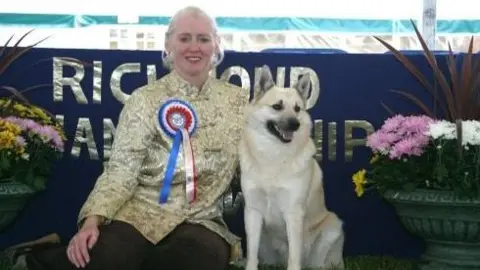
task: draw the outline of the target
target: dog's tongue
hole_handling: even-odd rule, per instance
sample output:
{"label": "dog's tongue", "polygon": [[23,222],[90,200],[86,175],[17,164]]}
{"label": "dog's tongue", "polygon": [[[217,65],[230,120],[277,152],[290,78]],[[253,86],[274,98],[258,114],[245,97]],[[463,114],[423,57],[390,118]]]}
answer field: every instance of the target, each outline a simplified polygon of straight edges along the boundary
{"label": "dog's tongue", "polygon": [[291,140],[293,136],[293,132],[285,131],[281,133],[283,134],[282,135],[283,139],[287,140]]}

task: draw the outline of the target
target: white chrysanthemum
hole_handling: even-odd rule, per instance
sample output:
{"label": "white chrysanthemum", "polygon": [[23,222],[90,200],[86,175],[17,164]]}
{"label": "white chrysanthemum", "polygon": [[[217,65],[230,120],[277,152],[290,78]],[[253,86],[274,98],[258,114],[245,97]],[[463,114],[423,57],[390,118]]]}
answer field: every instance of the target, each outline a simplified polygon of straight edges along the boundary
{"label": "white chrysanthemum", "polygon": [[480,145],[480,122],[478,121],[469,120],[467,121],[463,121],[462,130],[462,145]]}
{"label": "white chrysanthemum", "polygon": [[[434,139],[445,139],[449,140],[456,139],[457,135],[456,124],[445,120],[442,120],[435,123],[431,123],[429,126],[429,130],[425,133]],[[480,121],[467,120],[469,121],[462,121],[462,145],[466,146],[471,145],[480,145]]]}
{"label": "white chrysanthemum", "polygon": [[430,123],[429,125],[429,129],[426,133],[426,134],[434,139],[440,139],[438,138],[447,139],[455,139],[456,137],[456,126],[454,123],[446,121],[447,120],[442,120],[434,123]]}

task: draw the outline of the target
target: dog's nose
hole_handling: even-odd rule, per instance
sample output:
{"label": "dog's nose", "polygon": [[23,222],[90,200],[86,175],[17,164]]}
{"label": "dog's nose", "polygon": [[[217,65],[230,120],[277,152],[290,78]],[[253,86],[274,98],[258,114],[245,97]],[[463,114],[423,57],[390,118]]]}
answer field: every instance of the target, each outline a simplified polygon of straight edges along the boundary
{"label": "dog's nose", "polygon": [[287,126],[288,130],[295,131],[299,128],[300,124],[297,118],[289,118],[287,121]]}

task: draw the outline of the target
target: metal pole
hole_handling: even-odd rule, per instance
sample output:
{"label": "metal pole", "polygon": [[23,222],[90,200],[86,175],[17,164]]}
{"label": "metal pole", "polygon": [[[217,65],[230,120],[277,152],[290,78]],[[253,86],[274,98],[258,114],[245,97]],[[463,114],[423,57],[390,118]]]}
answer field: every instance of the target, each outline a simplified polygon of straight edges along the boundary
{"label": "metal pole", "polygon": [[423,0],[423,8],[421,24],[421,31],[422,35],[428,46],[430,50],[435,50],[436,30],[436,20],[437,0]]}

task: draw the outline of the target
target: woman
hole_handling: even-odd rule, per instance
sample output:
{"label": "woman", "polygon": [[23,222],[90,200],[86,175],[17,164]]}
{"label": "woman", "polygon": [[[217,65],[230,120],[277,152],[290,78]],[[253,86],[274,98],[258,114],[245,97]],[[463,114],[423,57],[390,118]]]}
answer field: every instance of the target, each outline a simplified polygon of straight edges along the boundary
{"label": "woman", "polygon": [[[214,20],[199,8],[187,7],[178,12],[172,19],[166,33],[165,52],[162,56],[164,65],[172,71],[159,80],[134,91],[126,103],[120,115],[111,157],[103,173],[99,178],[79,214],[80,229],[65,249],[45,251],[26,258],[30,269],[123,269],[127,270],[146,269],[197,269],[224,270],[229,262],[241,256],[240,240],[228,230],[222,218],[221,197],[228,187],[237,167],[236,146],[241,127],[243,107],[248,103],[249,94],[241,88],[218,80],[209,76],[209,72],[224,59]],[[172,97],[188,102],[196,113],[198,123],[196,131],[191,137],[197,177],[196,201],[190,204],[185,195],[185,171],[189,169],[183,165],[186,160],[180,150],[167,200],[159,204],[159,195],[164,184],[165,171],[175,141],[163,127],[176,121],[159,123],[157,113],[162,104]],[[189,145],[184,143],[182,148],[187,149]]]}

